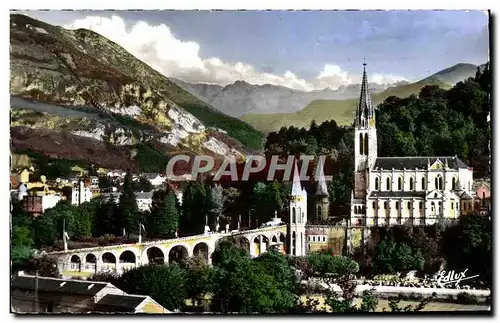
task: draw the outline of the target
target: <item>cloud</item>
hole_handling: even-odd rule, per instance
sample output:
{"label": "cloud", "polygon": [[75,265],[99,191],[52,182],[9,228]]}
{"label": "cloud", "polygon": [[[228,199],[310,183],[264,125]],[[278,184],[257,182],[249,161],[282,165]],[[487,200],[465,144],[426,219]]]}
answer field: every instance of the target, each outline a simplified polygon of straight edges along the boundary
{"label": "cloud", "polygon": [[[243,62],[232,63],[223,61],[218,57],[201,58],[199,53],[200,47],[196,42],[180,40],[172,32],[166,24],[152,25],[143,21],[139,21],[129,27],[121,17],[115,15],[110,17],[90,16],[76,20],[64,27],[70,29],[84,28],[92,30],[119,44],[131,53],[161,73],[169,77],[178,78],[190,83],[208,83],[226,85],[241,79],[252,84],[270,84],[284,86],[294,89],[304,91],[319,90],[328,87],[335,89],[342,85],[360,83],[362,75],[352,75],[337,65],[325,64],[323,69],[314,79],[308,80],[299,77],[291,71],[287,71],[282,75],[272,74],[272,69],[267,68],[267,72],[260,71],[250,65]],[[388,75],[376,74],[370,77],[370,82],[381,83],[394,83],[405,78]]]}

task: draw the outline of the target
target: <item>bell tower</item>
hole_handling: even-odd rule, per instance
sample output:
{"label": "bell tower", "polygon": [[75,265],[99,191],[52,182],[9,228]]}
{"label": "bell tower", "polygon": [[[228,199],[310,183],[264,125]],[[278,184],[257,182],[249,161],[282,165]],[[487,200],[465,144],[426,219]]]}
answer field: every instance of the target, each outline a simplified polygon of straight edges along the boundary
{"label": "bell tower", "polygon": [[375,110],[372,103],[366,72],[366,63],[364,62],[361,90],[359,103],[356,111],[356,115],[354,125],[355,132],[354,159],[354,190],[353,194],[355,199],[364,199],[366,195],[366,191],[368,187],[367,169],[372,167],[377,157],[377,140],[375,120]]}
{"label": "bell tower", "polygon": [[288,248],[288,254],[295,256],[306,256],[306,235],[307,213],[307,194],[306,190],[302,188],[300,177],[297,164],[295,164],[294,169],[292,189],[290,201],[290,211],[288,225],[288,237],[289,241]]}

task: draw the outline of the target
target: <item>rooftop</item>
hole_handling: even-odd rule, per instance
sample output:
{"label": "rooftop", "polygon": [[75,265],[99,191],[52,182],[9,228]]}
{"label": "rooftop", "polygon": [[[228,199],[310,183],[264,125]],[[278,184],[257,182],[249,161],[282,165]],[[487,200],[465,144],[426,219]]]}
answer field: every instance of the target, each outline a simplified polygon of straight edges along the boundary
{"label": "rooftop", "polygon": [[142,302],[148,298],[148,296],[130,295],[123,295],[107,294],[99,300],[96,304],[96,308],[99,312],[100,308],[102,310],[117,312],[135,312],[135,310]]}
{"label": "rooftop", "polygon": [[448,164],[449,169],[467,169],[468,167],[465,163],[455,156],[446,156],[438,157],[440,156],[429,157],[416,156],[412,157],[378,157],[375,162],[374,169],[396,169],[400,170],[405,169],[426,169],[438,160],[444,164]]}
{"label": "rooftop", "polygon": [[[111,284],[103,282],[97,282],[74,280],[69,280],[45,277],[38,277],[38,290],[41,292],[49,292],[69,294],[90,296],[94,296],[107,286],[112,286]],[[34,290],[36,278],[35,276],[18,276],[11,279],[11,288],[26,290]]]}

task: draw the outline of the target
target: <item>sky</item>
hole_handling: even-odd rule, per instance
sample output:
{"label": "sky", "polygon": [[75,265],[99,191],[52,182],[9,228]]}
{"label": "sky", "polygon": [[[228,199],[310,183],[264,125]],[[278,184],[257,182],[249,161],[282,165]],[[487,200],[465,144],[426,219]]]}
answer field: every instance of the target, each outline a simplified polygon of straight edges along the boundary
{"label": "sky", "polygon": [[360,82],[363,66],[363,59],[366,59],[369,81],[380,84],[397,82],[401,80],[416,81],[458,63],[484,64],[488,59],[489,45],[488,16],[480,11],[128,11],[22,11],[31,17],[70,29],[85,28],[93,30],[114,41],[166,76],[178,78],[191,83],[209,83],[225,85],[241,80],[254,84],[268,84],[280,85],[303,91],[320,90],[328,87],[335,89],[341,86]]}

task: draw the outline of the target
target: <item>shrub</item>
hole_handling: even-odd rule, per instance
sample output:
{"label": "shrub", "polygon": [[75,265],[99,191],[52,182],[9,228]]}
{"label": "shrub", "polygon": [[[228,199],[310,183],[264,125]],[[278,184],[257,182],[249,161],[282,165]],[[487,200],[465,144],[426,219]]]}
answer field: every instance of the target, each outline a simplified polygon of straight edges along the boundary
{"label": "shrub", "polygon": [[457,300],[456,298],[457,303],[462,304],[478,304],[479,302],[478,298],[474,295],[464,292],[462,292],[457,295]]}

